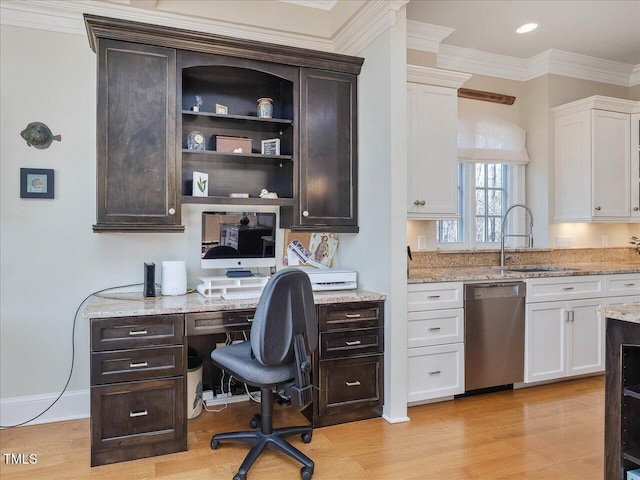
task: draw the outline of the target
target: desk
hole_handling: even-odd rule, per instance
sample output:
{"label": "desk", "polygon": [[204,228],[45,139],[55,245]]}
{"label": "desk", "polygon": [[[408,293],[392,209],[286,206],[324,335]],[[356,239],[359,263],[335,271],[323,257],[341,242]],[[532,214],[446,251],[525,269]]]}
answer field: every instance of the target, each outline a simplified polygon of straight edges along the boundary
{"label": "desk", "polygon": [[[249,330],[257,300],[230,301],[208,298],[195,294],[172,297],[143,298],[141,292],[92,296],[81,314],[91,322],[91,462],[93,466],[180,451],[187,449],[186,389],[187,349],[195,349],[204,361],[204,379],[214,367],[207,359],[221,336]],[[320,390],[314,392],[314,401],[303,413],[315,427],[379,416],[383,405],[383,354],[384,295],[362,291],[336,291],[314,293],[319,323],[319,347],[313,359],[313,380]],[[346,390],[344,384],[358,386]]]}

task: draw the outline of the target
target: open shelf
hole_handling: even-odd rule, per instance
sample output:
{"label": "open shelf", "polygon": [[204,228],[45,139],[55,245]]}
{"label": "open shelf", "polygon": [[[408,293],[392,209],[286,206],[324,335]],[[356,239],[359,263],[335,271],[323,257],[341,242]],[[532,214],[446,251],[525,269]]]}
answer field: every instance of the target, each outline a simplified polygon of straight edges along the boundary
{"label": "open shelf", "polygon": [[294,158],[290,155],[267,155],[255,153],[243,153],[221,152],[213,150],[195,150],[183,149],[182,152],[183,154],[206,155],[210,155],[216,157],[229,157],[258,159],[262,159],[271,161],[284,160],[291,160]]}
{"label": "open shelf", "polygon": [[640,399],[640,385],[633,385],[635,386],[631,386],[624,388],[624,396]]}
{"label": "open shelf", "polygon": [[262,124],[266,125],[289,126],[293,125],[293,121],[289,119],[273,118],[265,118],[254,116],[223,114],[218,114],[210,112],[195,112],[188,110],[182,110],[182,115],[191,115],[199,117],[207,117],[213,119],[234,122],[248,122],[252,124],[258,125]]}
{"label": "open shelf", "polygon": [[639,466],[640,466],[640,447],[636,447],[636,448],[625,451],[623,454],[624,459],[625,459],[634,463]]}
{"label": "open shelf", "polygon": [[241,198],[234,198],[219,196],[197,197],[186,195],[182,195],[182,203],[199,204],[225,204],[254,206],[259,205],[293,206],[294,202],[293,198],[285,198],[265,199],[257,197]]}

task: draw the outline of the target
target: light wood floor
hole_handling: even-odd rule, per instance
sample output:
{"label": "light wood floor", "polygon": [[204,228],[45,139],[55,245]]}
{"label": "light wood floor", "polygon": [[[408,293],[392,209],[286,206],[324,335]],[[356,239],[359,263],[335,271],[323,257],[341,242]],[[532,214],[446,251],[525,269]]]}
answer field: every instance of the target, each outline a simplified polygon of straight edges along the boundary
{"label": "light wood floor", "polygon": [[[551,480],[602,480],[604,451],[604,378],[600,376],[513,391],[495,393],[409,408],[410,422],[391,425],[380,418],[317,429],[310,444],[303,444],[297,436],[291,441],[316,462],[314,479],[383,480],[528,479]],[[213,452],[208,443],[213,432],[246,429],[248,420],[257,409],[255,404],[234,404],[221,413],[205,413],[189,423],[188,451],[174,454],[93,468],[89,468],[89,419],[4,430],[0,432],[1,453],[36,453],[36,465],[9,465],[0,457],[0,476],[2,480],[23,479],[98,479],[231,480],[247,451],[245,445],[226,443]],[[298,463],[270,450],[260,458],[249,473],[248,480],[300,479]],[[300,420],[297,413],[279,406],[275,415],[275,426]]]}

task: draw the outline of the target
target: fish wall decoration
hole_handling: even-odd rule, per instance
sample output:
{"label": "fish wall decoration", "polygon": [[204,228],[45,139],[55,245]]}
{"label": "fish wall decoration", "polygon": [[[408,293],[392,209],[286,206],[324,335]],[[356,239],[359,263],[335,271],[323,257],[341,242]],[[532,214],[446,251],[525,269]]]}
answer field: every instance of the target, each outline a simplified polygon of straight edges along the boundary
{"label": "fish wall decoration", "polygon": [[61,141],[61,135],[53,135],[52,132],[46,124],[39,122],[30,122],[27,126],[20,134],[30,148],[32,146],[38,149],[45,149],[49,147],[54,140]]}

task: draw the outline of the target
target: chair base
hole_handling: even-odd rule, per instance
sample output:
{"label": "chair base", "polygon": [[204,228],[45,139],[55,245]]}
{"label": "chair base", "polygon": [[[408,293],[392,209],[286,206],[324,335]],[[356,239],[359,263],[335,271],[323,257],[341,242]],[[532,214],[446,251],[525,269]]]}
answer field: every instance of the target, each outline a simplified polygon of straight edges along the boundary
{"label": "chair base", "polygon": [[273,429],[272,424],[273,394],[270,388],[261,388],[261,416],[255,416],[250,425],[259,427],[255,430],[235,432],[221,433],[213,435],[211,439],[211,449],[218,449],[221,441],[238,441],[252,444],[250,451],[245,458],[233,480],[246,480],[246,474],[264,450],[277,450],[293,458],[303,465],[300,473],[303,480],[311,480],[314,469],[314,462],[294,446],[287,442],[285,438],[300,434],[304,443],[308,443],[312,440],[313,426],[298,426]]}

